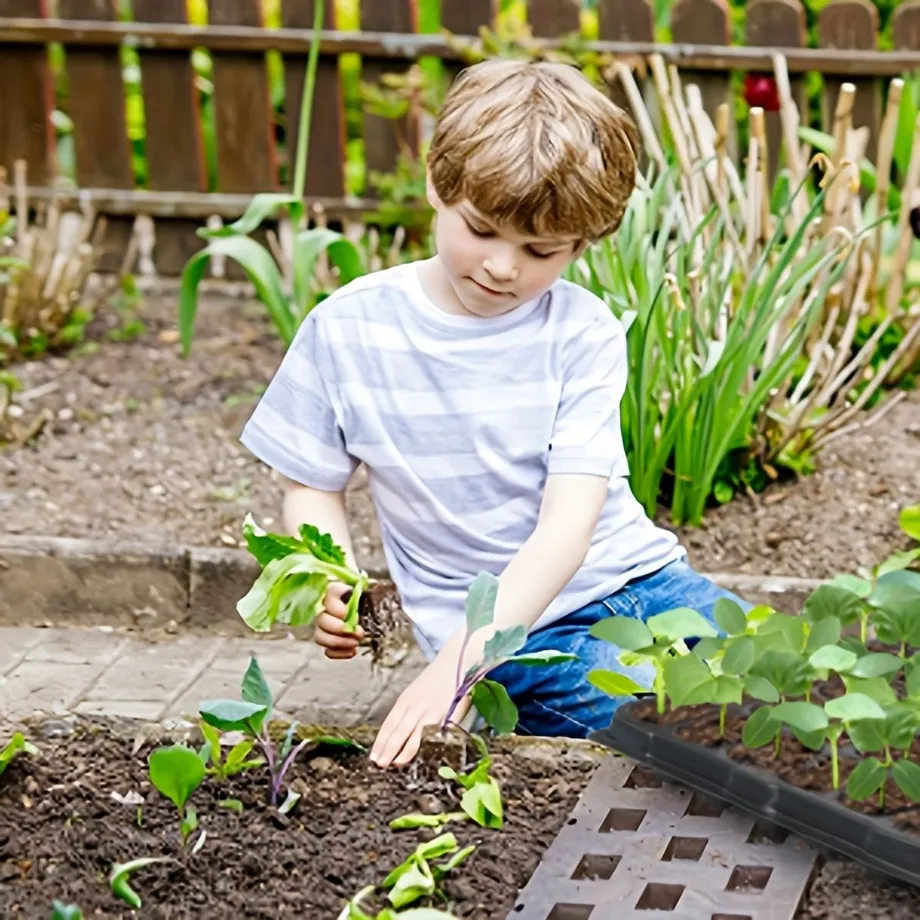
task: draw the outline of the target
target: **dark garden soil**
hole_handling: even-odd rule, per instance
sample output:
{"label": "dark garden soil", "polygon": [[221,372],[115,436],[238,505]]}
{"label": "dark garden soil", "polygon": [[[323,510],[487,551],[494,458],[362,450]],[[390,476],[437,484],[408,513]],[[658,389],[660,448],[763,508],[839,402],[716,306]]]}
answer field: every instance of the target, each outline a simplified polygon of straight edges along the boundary
{"label": "dark garden soil", "polygon": [[[22,424],[46,411],[52,418],[30,446],[0,450],[0,527],[5,533],[93,537],[199,545],[240,545],[240,524],[249,510],[268,528],[277,523],[282,484],[238,443],[239,432],[282,356],[282,348],[257,303],[212,296],[203,303],[191,356],[183,360],[177,346],[175,297],[150,297],[139,311],[146,331],[127,342],[109,339],[125,326],[114,310],[99,316],[89,331],[87,345],[68,356],[47,358],[13,367],[24,387],[17,400]],[[710,512],[703,528],[679,530],[694,564],[704,571],[748,572],[821,578],[875,563],[906,543],[897,526],[897,509],[920,498],[920,393],[913,393],[874,427],[839,438],[820,455],[820,471],[804,480],[777,485],[753,499],[741,498]],[[347,494],[356,552],[365,568],[380,570],[383,565],[379,536],[363,473],[359,471]]]}
{"label": "dark garden soil", "polygon": [[[53,899],[80,904],[86,917],[125,918],[135,916],[174,920],[207,916],[275,919],[281,917],[335,920],[346,901],[364,887],[378,883],[435,830],[391,831],[387,822],[409,812],[457,811],[457,797],[450,784],[436,775],[440,764],[461,767],[459,746],[429,741],[413,766],[381,772],[364,755],[322,748],[304,755],[291,772],[291,784],[305,794],[287,817],[266,805],[266,775],[262,770],[241,774],[223,783],[208,778],[191,798],[208,837],[195,856],[179,847],[177,810],[149,784],[146,769],[149,742],[134,751],[132,735],[102,723],[80,723],[71,736],[40,741],[41,757],[15,759],[0,785],[0,917],[47,920]],[[474,843],[478,850],[442,884],[448,900],[441,906],[468,920],[498,920],[505,917],[588,780],[597,760],[588,755],[521,756],[508,741],[493,743],[493,774],[502,787],[507,822],[502,830],[485,830],[469,821],[449,824],[461,848]],[[145,856],[171,857],[173,861],[151,865],[130,878],[144,905],[136,914],[113,896],[106,881],[111,865]],[[218,804],[229,796],[242,801],[241,814]]]}

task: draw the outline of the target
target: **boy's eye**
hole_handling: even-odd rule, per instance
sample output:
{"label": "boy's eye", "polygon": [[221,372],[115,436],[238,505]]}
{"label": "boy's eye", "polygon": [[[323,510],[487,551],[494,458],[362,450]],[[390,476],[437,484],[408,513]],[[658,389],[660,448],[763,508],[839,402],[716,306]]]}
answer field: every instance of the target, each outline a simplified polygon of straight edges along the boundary
{"label": "boy's eye", "polygon": [[555,252],[541,252],[529,247],[529,251],[532,256],[539,259],[548,259],[558,254]]}
{"label": "boy's eye", "polygon": [[467,226],[471,233],[479,237],[487,237],[495,235],[492,230],[475,226],[467,222]]}

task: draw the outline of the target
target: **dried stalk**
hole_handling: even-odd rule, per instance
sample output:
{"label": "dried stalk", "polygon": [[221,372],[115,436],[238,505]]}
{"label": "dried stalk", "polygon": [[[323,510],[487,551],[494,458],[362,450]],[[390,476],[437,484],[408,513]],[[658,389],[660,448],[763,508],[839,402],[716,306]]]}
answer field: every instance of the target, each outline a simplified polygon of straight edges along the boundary
{"label": "dried stalk", "polygon": [[789,171],[792,188],[797,189],[791,203],[791,219],[797,227],[804,221],[808,210],[807,196],[803,184],[806,174],[799,144],[798,133],[800,122],[800,115],[798,107],[792,98],[791,88],[785,56],[781,54],[775,54],[773,58],[774,70],[780,103],[780,119],[783,136],[785,161]]}
{"label": "dried stalk", "polygon": [[[904,79],[896,78],[890,82],[885,111],[880,130],[878,142],[878,152],[876,168],[876,198],[879,217],[888,211],[888,198],[890,187],[890,175],[893,158],[894,144],[898,125],[900,104],[904,86]],[[875,229],[874,238],[873,267],[873,284],[877,283],[882,247],[883,225],[879,224]]]}
{"label": "dried stalk", "polygon": [[909,222],[910,212],[915,193],[920,183],[920,115],[915,122],[910,160],[906,180],[902,190],[901,207],[897,225],[898,239],[896,248],[892,261],[886,294],[886,309],[889,314],[895,313],[899,307],[904,289],[904,281],[913,235]]}
{"label": "dried stalk", "polygon": [[837,224],[840,211],[839,203],[840,185],[836,180],[840,173],[841,165],[844,159],[847,133],[852,127],[852,115],[855,99],[856,89],[852,83],[843,83],[836,104],[833,124],[834,146],[831,160],[832,164],[831,174],[832,181],[824,201],[825,214],[824,225],[825,233]]}

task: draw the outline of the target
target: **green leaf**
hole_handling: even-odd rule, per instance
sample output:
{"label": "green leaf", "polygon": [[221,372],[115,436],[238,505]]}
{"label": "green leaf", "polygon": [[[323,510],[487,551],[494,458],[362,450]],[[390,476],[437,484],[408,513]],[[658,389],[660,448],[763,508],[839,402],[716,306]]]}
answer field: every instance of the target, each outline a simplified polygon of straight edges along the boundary
{"label": "green leaf", "polygon": [[220,733],[212,726],[203,720],[199,721],[199,728],[205,743],[203,750],[206,748],[208,753],[208,758],[213,765],[218,766],[221,761],[221,742]]}
{"label": "green leaf", "polygon": [[81,910],[77,905],[73,904],[66,905],[57,900],[53,900],[51,920],[83,920],[83,914]]}
{"label": "green leaf", "polygon": [[205,766],[196,752],[182,744],[175,744],[169,747],[161,747],[150,754],[148,760],[150,780],[158,791],[173,802],[181,811],[189,797],[200,785],[205,775]]}
{"label": "green leaf", "polygon": [[247,513],[242,526],[242,533],[248,548],[250,552],[263,568],[270,562],[304,550],[302,542],[293,537],[267,532],[256,524],[251,513]]}
{"label": "green leaf", "polygon": [[843,573],[834,577],[829,584],[838,587],[855,595],[861,599],[867,599],[872,590],[872,583],[866,579],[849,574]]}
{"label": "green leaf", "polygon": [[302,796],[302,794],[291,789],[289,789],[284,801],[278,810],[280,814],[286,815],[290,812]]}
{"label": "green leaf", "polygon": [[[444,878],[449,872],[456,868],[464,862],[476,851],[476,845],[470,845],[454,854],[442,864],[438,864],[433,867],[433,873],[437,882]],[[400,918],[404,917],[404,914],[399,914]],[[467,817],[463,814],[461,817]]]}
{"label": "green leaf", "polygon": [[762,624],[755,637],[755,645],[759,656],[760,651],[770,649],[784,653],[790,653],[797,656],[803,651],[806,641],[806,630],[809,624],[804,617],[794,616],[778,613]]}
{"label": "green leaf", "polygon": [[214,700],[204,702],[200,705],[199,713],[206,722],[221,731],[241,731],[258,734],[264,722],[267,711],[266,706],[239,700]]}
{"label": "green leaf", "polygon": [[266,710],[265,719],[270,720],[273,709],[273,696],[257,660],[255,656],[251,655],[249,665],[241,683],[241,696],[244,701],[258,705],[264,706]]}
{"label": "green leaf", "polygon": [[669,645],[681,639],[713,637],[717,635],[716,629],[698,612],[689,608],[678,608],[648,618],[646,624],[655,638],[665,640]]}
{"label": "green leaf", "polygon": [[226,798],[218,801],[218,806],[234,812],[241,815],[245,807],[241,800],[234,798]]}
{"label": "green leaf", "polygon": [[749,674],[744,677],[744,687],[746,692],[755,699],[768,703],[775,703],[779,702],[780,696],[778,691],[770,681],[763,677]]}
{"label": "green leaf", "polygon": [[904,663],[900,657],[886,653],[871,653],[861,658],[857,662],[850,670],[851,675],[862,678],[889,677],[898,672]]}
{"label": "green leaf", "polygon": [[795,653],[774,649],[768,649],[759,655],[750,669],[749,674],[766,678],[781,695],[790,696],[799,696],[804,694],[810,684],[810,670],[808,661]]}
{"label": "green leaf", "polygon": [[847,784],[847,796],[854,801],[862,801],[869,798],[880,789],[887,779],[888,771],[876,757],[870,757],[859,764],[850,774]]}
{"label": "green leaf", "polygon": [[[707,637],[699,640],[693,647],[692,652],[694,655],[706,661],[712,661],[721,653],[726,644],[725,640],[719,637]],[[733,640],[731,644],[735,643],[743,640]]]}
{"label": "green leaf", "polygon": [[857,663],[858,657],[854,652],[840,647],[835,644],[831,644],[818,649],[810,655],[809,662],[816,670],[825,671],[849,672],[852,667]]}
{"label": "green leaf", "polygon": [[455,812],[431,815],[419,813],[407,814],[389,821],[390,830],[403,830],[425,828],[438,829],[450,821],[467,820],[469,816],[463,812]]}
{"label": "green leaf", "polygon": [[858,721],[848,724],[847,733],[854,747],[861,754],[883,751],[886,743],[886,729],[884,720],[867,720]]}
{"label": "green leaf", "polygon": [[827,616],[813,623],[810,628],[804,652],[809,653],[826,646],[835,645],[839,642],[841,635],[841,621],[835,616]]}
{"label": "green leaf", "polygon": [[134,891],[129,882],[130,874],[155,863],[168,861],[167,857],[143,857],[121,864],[116,863],[112,867],[109,879],[110,888],[115,895],[120,898],[131,907],[136,909],[142,907],[142,901],[138,894]]}
{"label": "green leaf", "polygon": [[693,703],[708,702],[714,688],[711,670],[700,659],[693,655],[671,656],[664,663],[665,688],[673,707],[685,706],[691,698]]}
{"label": "green leaf", "polygon": [[731,641],[722,660],[722,669],[726,674],[741,675],[747,674],[755,659],[755,644],[752,637],[742,636]]}
{"label": "green leaf", "polygon": [[206,239],[212,239],[225,238],[251,234],[264,222],[275,214],[279,208],[300,204],[299,200],[293,195],[282,193],[259,193],[254,195],[244,214],[231,224],[214,229],[202,228],[198,231],[198,235]]}
{"label": "green leaf", "polygon": [[506,689],[502,684],[486,679],[482,679],[472,689],[472,701],[478,712],[493,729],[500,734],[507,734],[513,732],[518,720],[518,709],[510,697]]}
{"label": "green leaf", "polygon": [[843,625],[855,622],[858,618],[863,606],[861,596],[837,584],[829,583],[820,586],[806,599],[802,614],[808,622],[815,623],[826,617],[836,617]]}
{"label": "green leaf", "polygon": [[885,577],[893,575],[906,569],[920,557],[920,547],[913,549],[893,554],[878,566],[876,572],[877,579],[880,581]]}
{"label": "green leaf", "polygon": [[[388,899],[397,909],[408,905],[426,896],[433,895],[436,887],[431,871],[426,862],[421,861],[409,863],[399,874],[395,880],[388,894]],[[383,887],[388,887],[385,881]]]}
{"label": "green leaf", "polygon": [[543,650],[530,653],[526,653],[509,657],[507,661],[529,666],[555,665],[570,662],[578,659],[578,655],[570,653],[566,653],[554,650]]}
{"label": "green leaf", "polygon": [[781,722],[798,731],[806,734],[821,731],[827,728],[829,724],[828,717],[824,710],[819,706],[810,702],[802,701],[783,702],[774,707],[771,714],[772,719]]}
{"label": "green leaf", "polygon": [[477,782],[467,789],[461,798],[460,806],[462,810],[481,826],[487,828],[498,829],[503,826],[503,807],[499,786],[493,778],[488,777],[483,781]]}
{"label": "green leaf", "polygon": [[33,744],[28,741],[22,733],[17,731],[13,733],[10,739],[0,752],[0,774],[1,776],[17,754],[21,753],[35,756],[39,753],[37,748]]}
{"label": "green leaf", "polygon": [[317,559],[311,554],[298,552],[273,560],[267,564],[249,591],[237,604],[237,611],[249,628],[258,632],[268,632],[277,622],[294,627],[309,625],[322,610],[325,594],[330,580],[342,581],[347,584],[354,584],[355,577],[350,570]]}
{"label": "green leaf", "polygon": [[899,515],[899,524],[904,533],[920,543],[920,503],[912,506],[902,509]]}
{"label": "green leaf", "polygon": [[716,705],[731,704],[741,704],[743,696],[744,685],[742,679],[737,676],[723,674],[715,677],[711,702]]}
{"label": "green leaf", "polygon": [[897,785],[908,799],[914,803],[920,803],[920,766],[905,758],[896,761],[891,768],[892,777]]}
{"label": "green leaf", "polygon": [[859,678],[845,674],[842,675],[845,687],[849,693],[860,693],[868,696],[876,702],[883,706],[890,705],[896,701],[896,695],[889,681],[884,678]]}
{"label": "green leaf", "polygon": [[743,608],[736,602],[728,598],[722,597],[717,600],[714,606],[713,615],[716,622],[722,631],[731,636],[743,636],[747,628],[747,620]]}
{"label": "green leaf", "polygon": [[615,616],[594,623],[589,629],[589,634],[593,637],[610,643],[628,651],[637,651],[653,645],[654,637],[648,627],[640,621],[631,617]]}
{"label": "green leaf", "polygon": [[527,638],[527,628],[522,625],[517,625],[496,632],[484,643],[482,659],[476,670],[490,669],[502,663],[525,645]]}
{"label": "green leaf", "polygon": [[742,734],[743,743],[749,748],[754,749],[761,747],[773,740],[781,729],[781,725],[772,718],[771,706],[762,706],[754,711],[745,722]]}
{"label": "green leaf", "polygon": [[612,697],[627,696],[634,696],[649,692],[649,688],[643,687],[626,675],[608,670],[602,669],[594,669],[588,673],[587,678],[589,683]]}
{"label": "green leaf", "polygon": [[471,634],[491,624],[494,618],[494,611],[499,584],[498,578],[490,573],[481,571],[474,579],[467,593],[465,604],[465,612],[467,631]]}
{"label": "green leaf", "polygon": [[303,548],[318,559],[329,563],[333,565],[346,566],[346,556],[343,548],[336,543],[330,533],[322,533],[316,526],[309,524],[302,524],[299,530]]}

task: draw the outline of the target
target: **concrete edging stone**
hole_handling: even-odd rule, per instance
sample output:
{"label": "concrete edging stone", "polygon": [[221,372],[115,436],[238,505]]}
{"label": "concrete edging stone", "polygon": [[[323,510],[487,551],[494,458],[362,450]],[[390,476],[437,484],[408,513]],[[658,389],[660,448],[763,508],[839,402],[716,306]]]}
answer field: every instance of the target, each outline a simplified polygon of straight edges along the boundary
{"label": "concrete edging stone", "polygon": [[[162,628],[171,622],[186,630],[242,635],[248,632],[235,613],[236,602],[249,590],[260,569],[247,550],[217,547],[201,547],[42,536],[0,535],[0,626],[109,626],[133,628]],[[797,612],[805,598],[822,580],[776,576],[715,573],[709,575],[715,582],[755,603],[764,603],[789,612]],[[374,579],[388,580],[387,571],[368,571]]]}

